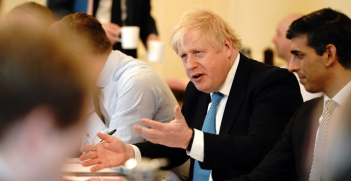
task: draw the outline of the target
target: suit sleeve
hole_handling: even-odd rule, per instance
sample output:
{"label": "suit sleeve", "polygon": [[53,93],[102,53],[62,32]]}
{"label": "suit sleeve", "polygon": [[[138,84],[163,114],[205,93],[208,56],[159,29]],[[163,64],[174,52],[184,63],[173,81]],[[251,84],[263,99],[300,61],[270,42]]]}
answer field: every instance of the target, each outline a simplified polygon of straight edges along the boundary
{"label": "suit sleeve", "polygon": [[296,170],[294,153],[292,135],[292,129],[295,121],[296,113],[292,119],[291,119],[282,135],[281,139],[277,142],[273,150],[269,152],[262,162],[253,170],[250,174],[242,176],[239,178],[234,179],[234,181],[243,181],[264,180],[269,180],[273,181],[275,180],[279,181],[280,180],[285,180],[287,181],[292,180],[296,180]]}
{"label": "suit sleeve", "polygon": [[253,80],[251,87],[246,90],[246,100],[243,104],[249,105],[242,105],[243,108],[239,111],[248,111],[247,117],[236,119],[233,127],[242,127],[247,124],[247,134],[239,136],[232,134],[216,135],[204,133],[204,162],[200,163],[200,166],[205,169],[221,169],[250,170],[256,167],[279,139],[289,120],[293,115],[298,106],[302,103],[302,99],[298,83],[294,75],[283,69],[272,68]]}
{"label": "suit sleeve", "polygon": [[[147,157],[152,159],[155,158],[167,158],[169,162],[167,167],[163,167],[163,169],[171,169],[182,164],[189,159],[189,157],[186,153],[186,150],[179,148],[172,148],[162,145],[156,144],[149,142],[146,142],[142,143],[134,144],[139,148],[142,157]],[[184,103],[182,109],[182,113],[185,114],[184,112],[186,105],[186,103]],[[189,92],[187,88],[186,93]]]}
{"label": "suit sleeve", "polygon": [[151,34],[158,34],[155,21],[151,15],[150,13],[151,9],[150,0],[142,0],[143,4],[143,6],[141,9],[141,17],[139,27],[140,25],[140,37],[144,44],[145,46],[147,42],[146,43],[147,37]]}

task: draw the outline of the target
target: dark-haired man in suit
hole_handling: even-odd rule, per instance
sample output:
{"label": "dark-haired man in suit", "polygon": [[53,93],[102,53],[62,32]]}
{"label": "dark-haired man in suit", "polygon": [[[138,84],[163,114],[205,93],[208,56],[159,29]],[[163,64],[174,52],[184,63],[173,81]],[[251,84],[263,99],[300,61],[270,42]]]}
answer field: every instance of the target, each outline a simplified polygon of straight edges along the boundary
{"label": "dark-haired man in suit", "polygon": [[[129,158],[136,158],[138,161],[140,156],[155,158],[165,157],[169,159],[170,163],[169,167],[178,166],[191,157],[190,180],[222,180],[236,177],[249,172],[256,166],[271,149],[280,136],[292,114],[303,101],[297,81],[293,74],[284,69],[267,65],[248,58],[239,53],[242,43],[233,30],[222,18],[210,11],[202,8],[198,8],[186,12],[178,23],[172,30],[171,37],[172,47],[181,58],[186,72],[191,81],[187,88],[181,113],[179,107],[174,108],[175,118],[170,124],[158,124],[154,121],[142,118],[141,122],[154,128],[150,129],[140,126],[135,126],[134,131],[149,141],[131,146],[125,144],[119,140],[103,134],[97,135],[108,143],[100,146],[97,150],[82,156],[80,160],[91,159],[83,164],[85,166],[100,163],[91,170],[95,171],[105,167],[115,166],[123,163]],[[84,151],[93,145],[89,145],[80,149]]]}
{"label": "dark-haired man in suit", "polygon": [[299,75],[300,81],[309,92],[323,92],[324,96],[306,102],[298,108],[275,147],[255,169],[248,175],[235,180],[311,180],[315,181],[326,180],[323,170],[326,164],[324,160],[326,155],[324,150],[327,143],[328,124],[335,120],[330,118],[333,112],[342,110],[346,103],[351,91],[351,26],[351,22],[350,18],[340,12],[327,8],[325,8],[307,15],[293,22],[288,30],[287,37],[292,40],[291,51],[294,55],[289,64],[289,71],[294,71]]}

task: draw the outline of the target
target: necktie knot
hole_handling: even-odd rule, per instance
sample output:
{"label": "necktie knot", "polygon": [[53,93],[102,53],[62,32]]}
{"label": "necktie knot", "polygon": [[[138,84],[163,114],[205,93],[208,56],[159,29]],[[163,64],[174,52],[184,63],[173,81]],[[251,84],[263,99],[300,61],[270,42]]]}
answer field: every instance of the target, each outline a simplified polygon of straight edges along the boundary
{"label": "necktie knot", "polygon": [[335,101],[331,100],[327,100],[325,104],[326,111],[328,111],[333,112],[336,107],[337,103]]}
{"label": "necktie knot", "polygon": [[223,97],[224,95],[223,94],[219,92],[215,92],[214,94],[213,92],[212,99],[212,104],[213,104],[217,106],[219,102]]}

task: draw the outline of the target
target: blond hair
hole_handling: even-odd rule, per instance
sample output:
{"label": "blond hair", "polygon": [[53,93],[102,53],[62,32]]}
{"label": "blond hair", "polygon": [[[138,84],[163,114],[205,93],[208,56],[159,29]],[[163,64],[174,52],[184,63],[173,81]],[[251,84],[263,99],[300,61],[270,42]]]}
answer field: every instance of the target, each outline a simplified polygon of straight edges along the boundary
{"label": "blond hair", "polygon": [[238,37],[234,32],[234,31],[228,24],[224,19],[219,16],[211,11],[202,7],[196,7],[193,9],[185,12],[181,18],[175,26],[171,30],[170,37],[171,46],[174,51],[178,53],[178,47],[183,45],[183,38],[185,34],[191,30],[195,30],[197,32],[197,36],[195,37],[194,41],[201,39],[208,42],[219,52],[223,46],[227,38],[231,39],[233,48],[238,50],[242,49],[241,41]]}

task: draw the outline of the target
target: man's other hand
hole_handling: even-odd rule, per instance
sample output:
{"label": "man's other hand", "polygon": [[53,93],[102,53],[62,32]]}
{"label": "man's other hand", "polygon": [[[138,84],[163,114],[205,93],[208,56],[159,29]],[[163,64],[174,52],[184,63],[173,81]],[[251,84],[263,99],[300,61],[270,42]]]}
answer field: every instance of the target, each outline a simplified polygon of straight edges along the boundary
{"label": "man's other hand", "polygon": [[119,25],[112,23],[103,23],[102,26],[105,31],[107,36],[111,42],[113,46],[118,40],[118,36],[119,37],[121,31],[121,27]]}
{"label": "man's other hand", "polygon": [[189,128],[184,117],[181,112],[179,106],[175,106],[174,111],[175,119],[169,123],[162,123],[155,121],[143,118],[141,122],[151,127],[151,128],[142,127],[142,126],[137,125],[133,127],[136,133],[152,143],[164,145],[170,147],[181,148],[186,149],[188,145],[192,135],[193,130]]}
{"label": "man's other hand", "polygon": [[[84,167],[89,166],[96,165],[90,169],[94,172],[105,168],[118,166],[122,164],[129,159],[134,157],[134,151],[132,147],[128,144],[126,144],[118,138],[102,133],[97,133],[97,136],[101,139],[105,141],[105,142],[99,145],[91,151],[87,153],[80,156],[80,160],[83,161],[82,164]],[[80,150],[83,152],[85,152],[91,148],[95,144],[84,145]]]}

